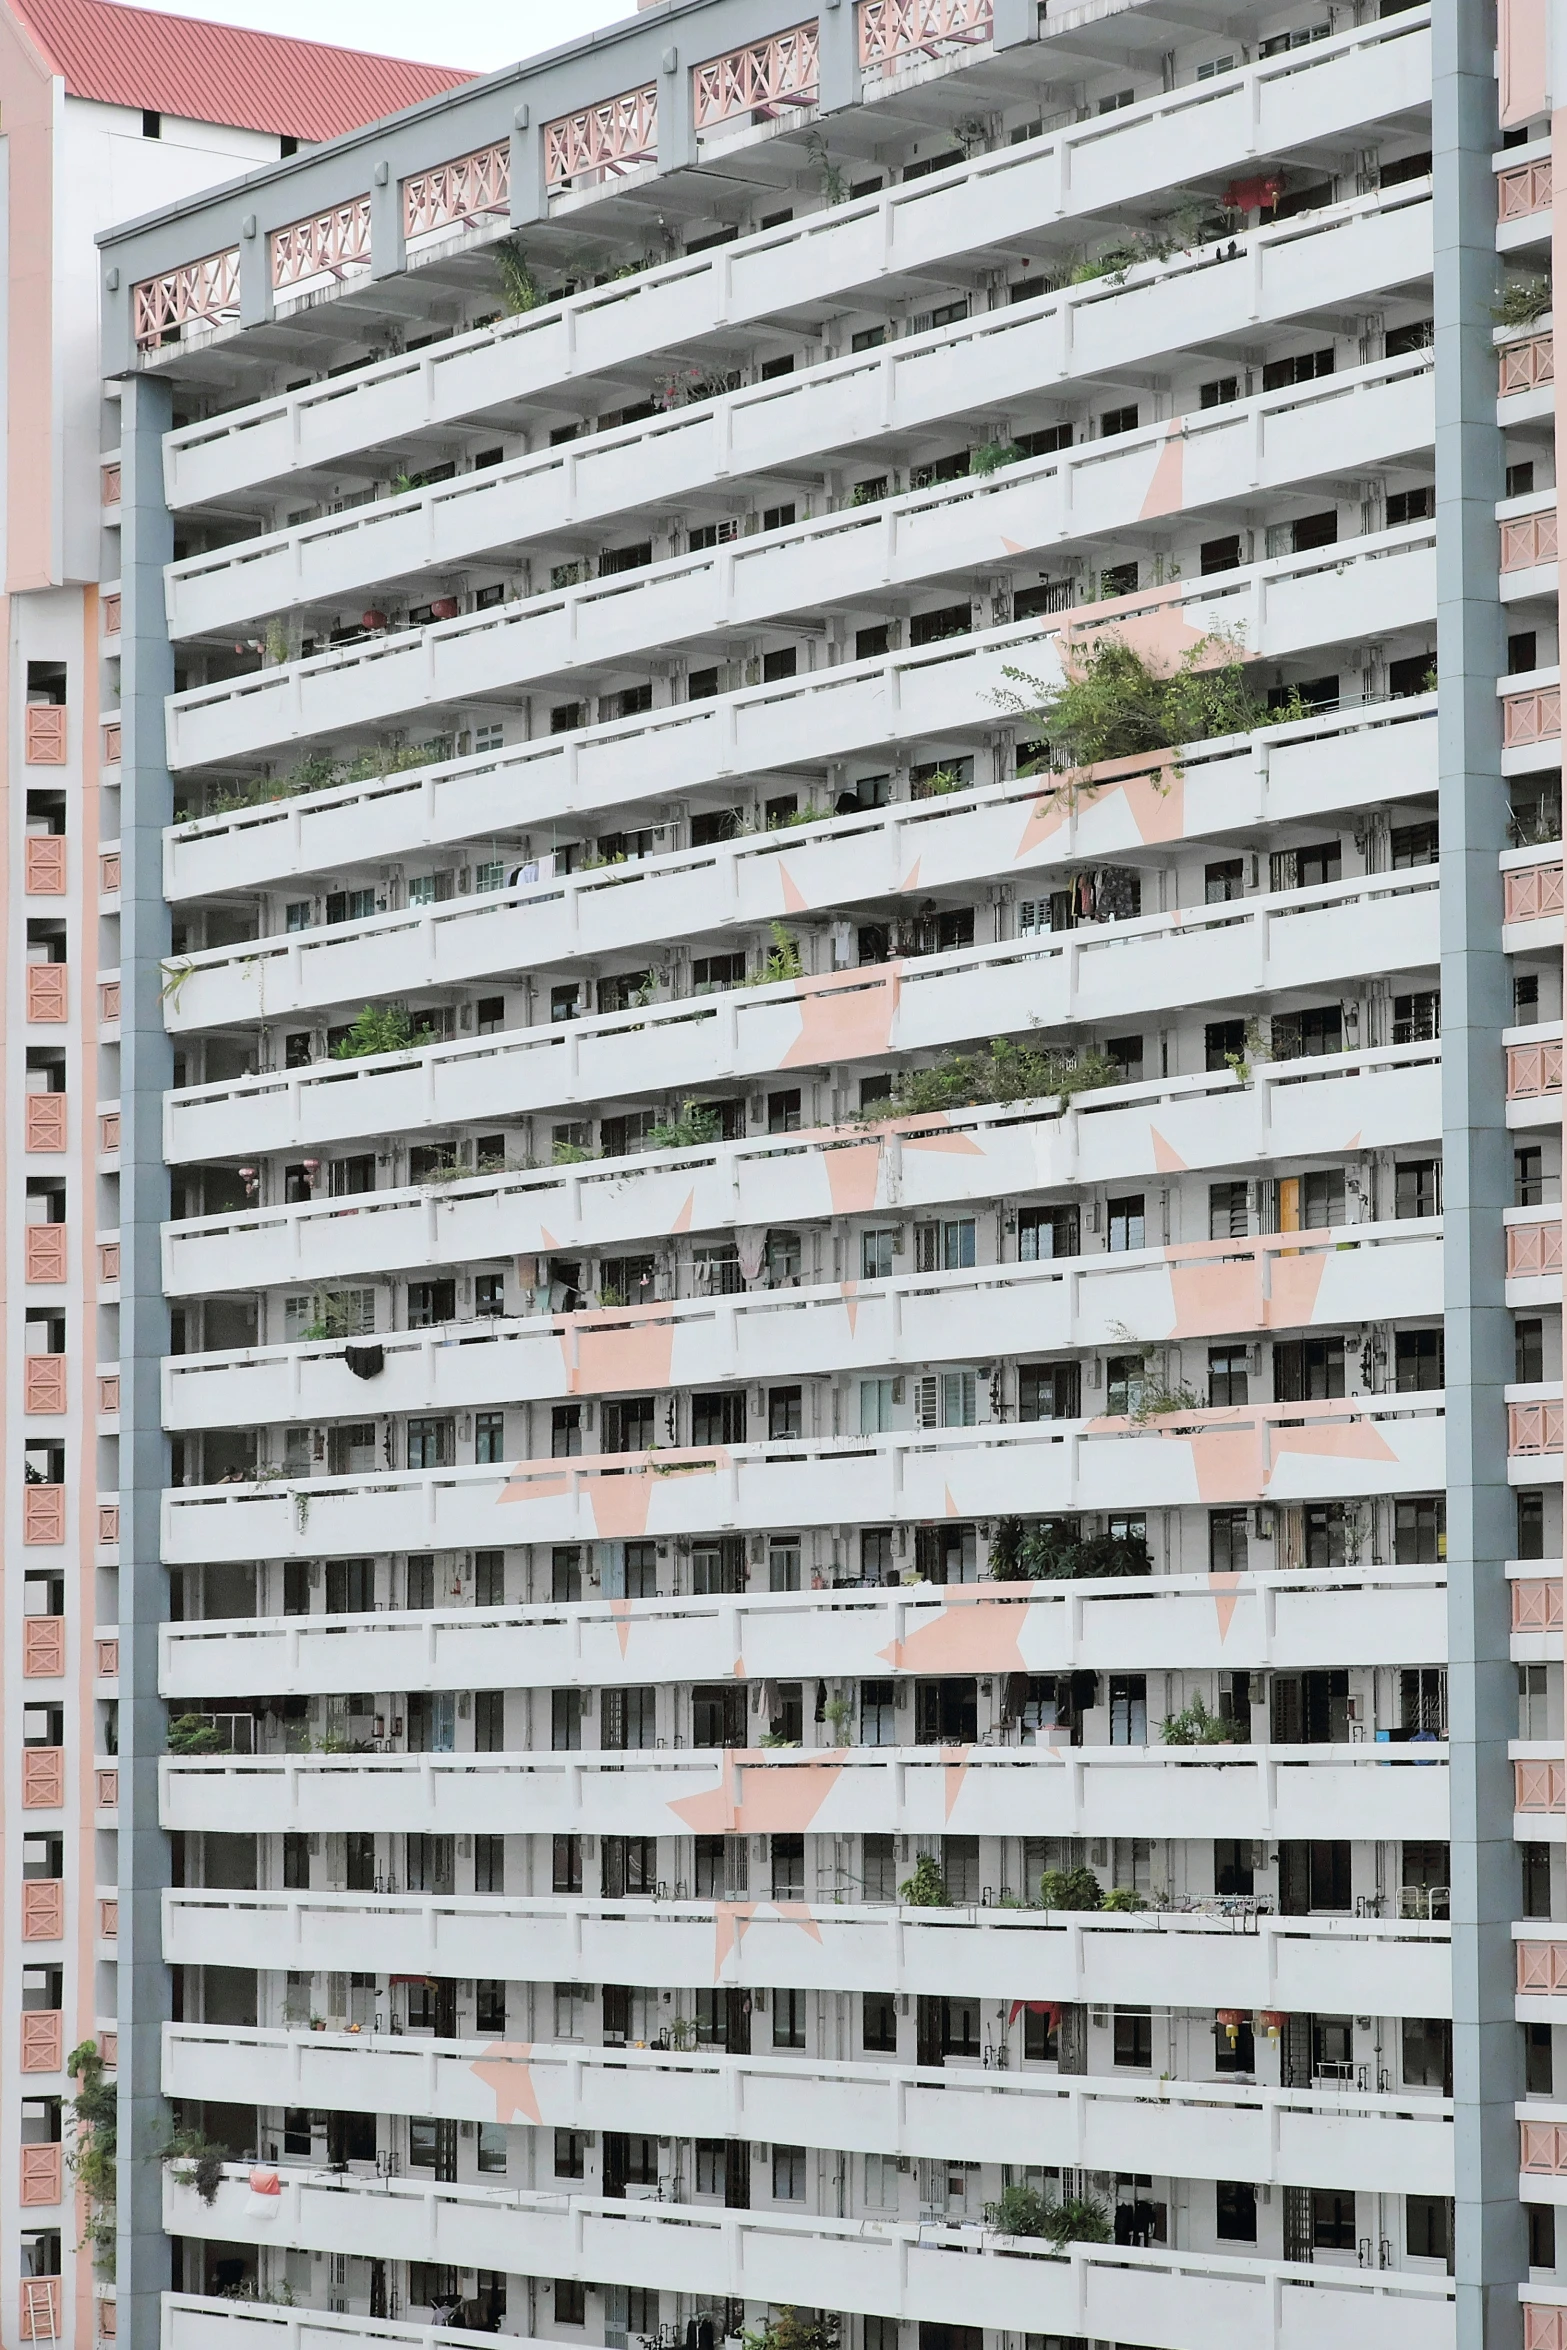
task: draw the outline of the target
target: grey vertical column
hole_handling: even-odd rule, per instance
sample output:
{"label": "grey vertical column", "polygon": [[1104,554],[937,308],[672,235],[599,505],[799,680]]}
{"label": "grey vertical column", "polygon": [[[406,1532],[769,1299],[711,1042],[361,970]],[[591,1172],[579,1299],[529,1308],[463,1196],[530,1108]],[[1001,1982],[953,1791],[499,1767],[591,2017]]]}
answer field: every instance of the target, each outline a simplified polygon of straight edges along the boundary
{"label": "grey vertical column", "polygon": [[170,388],[132,376],[124,383],[122,450],[122,872],[120,1455],[119,1957],[118,2052],[119,2072],[118,2335],[123,2350],[157,2350],[169,2262],[161,2221],[161,2179],[155,2151],[166,2137],[166,2110],[160,2090],[161,2030],[170,2010],[161,1939],[162,1894],[169,1876],[166,1840],[159,1826],[158,1775],[165,1716],[158,1697],[158,1634],[167,1611],[159,1529],[166,1454],[161,1424],[160,1371],[168,1334],[161,1275],[160,1229],[169,1207],[162,1138],[163,1097],[172,1070],[159,993],[170,934],[162,871],[162,833],[173,803],[165,740],[165,696],[173,690],[172,652],[166,629],[162,567],[172,557],[172,528],[164,497],[161,444],[172,414]]}
{"label": "grey vertical column", "polygon": [[1496,679],[1504,666],[1495,505],[1504,488],[1490,310],[1496,279],[1492,153],[1496,132],[1492,13],[1474,0],[1439,0],[1433,14],[1433,99],[1440,818],[1441,856],[1452,1909],[1458,2350],[1507,2350],[1522,2339],[1517,2287],[1526,2270],[1513,2104],[1520,2090],[1510,1927],[1520,1896],[1507,1742],[1517,1726],[1504,1563],[1514,1547],[1514,1514],[1507,1484],[1505,1386],[1510,1357],[1502,1212],[1512,1199],[1501,1032],[1509,1016],[1498,853],[1506,844]]}

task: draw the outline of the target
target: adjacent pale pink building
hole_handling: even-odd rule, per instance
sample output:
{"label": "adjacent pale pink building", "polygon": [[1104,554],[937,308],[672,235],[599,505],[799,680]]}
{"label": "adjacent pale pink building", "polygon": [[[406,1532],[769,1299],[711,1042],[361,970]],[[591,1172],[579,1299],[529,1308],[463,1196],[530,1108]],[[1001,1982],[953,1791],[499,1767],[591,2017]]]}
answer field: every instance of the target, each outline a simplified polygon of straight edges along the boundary
{"label": "adjacent pale pink building", "polygon": [[464,74],[84,0],[0,5],[0,361],[5,387],[0,505],[6,657],[0,672],[9,783],[0,853],[7,927],[0,980],[5,1096],[3,1673],[4,1916],[0,1962],[0,2339],[86,2343],[114,2336],[113,2286],[95,2275],[70,2168],[69,2052],[95,2039],[111,2063],[116,1996],[117,1410],[118,662],[119,598],[111,582],[118,481],[98,353],[97,229],[224,181],[452,87]]}

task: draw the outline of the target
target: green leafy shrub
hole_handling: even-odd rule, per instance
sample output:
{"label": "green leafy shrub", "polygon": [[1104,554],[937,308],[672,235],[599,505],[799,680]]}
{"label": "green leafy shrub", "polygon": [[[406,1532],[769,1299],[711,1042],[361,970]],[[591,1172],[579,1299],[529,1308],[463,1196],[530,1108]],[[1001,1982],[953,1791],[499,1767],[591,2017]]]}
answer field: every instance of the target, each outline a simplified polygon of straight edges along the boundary
{"label": "green leafy shrub", "polygon": [[1025,2183],[1005,2187],[999,2199],[985,2205],[986,2221],[996,2232],[1010,2236],[1043,2239],[1062,2247],[1074,2241],[1103,2242],[1110,2240],[1111,2228],[1105,2208],[1095,2200],[1075,2198],[1053,2202]]}
{"label": "green leafy shrub", "polygon": [[809,2312],[794,2306],[785,2306],[768,2318],[760,2332],[744,2331],[741,2337],[743,2350],[839,2350],[842,2324],[835,2313]]}
{"label": "green leafy shrub", "polygon": [[1311,714],[1301,700],[1272,708],[1250,688],[1237,640],[1212,632],[1190,647],[1173,669],[1159,666],[1111,630],[1072,650],[1065,682],[1053,687],[1019,668],[1003,670],[1014,686],[999,698],[1045,741],[1052,757],[1082,767],[1236,734]]}
{"label": "green leafy shrub", "polygon": [[987,477],[1009,465],[1021,461],[1027,452],[1011,442],[991,441],[980,445],[970,452],[969,470],[970,476]]}
{"label": "green leafy shrub", "polygon": [[939,1863],[933,1854],[919,1854],[912,1874],[898,1885],[900,1898],[907,1906],[941,1908],[952,1907],[950,1894]]}
{"label": "green leafy shrub", "polygon": [[1073,1535],[1047,1523],[1028,1525],[1018,1517],[1004,1517],[996,1521],[990,1545],[990,1569],[993,1580],[1060,1580],[1151,1575],[1153,1562],[1145,1538],[1137,1535]]}
{"label": "green leafy shrub", "polygon": [[88,2205],[83,2231],[101,2273],[113,2274],[115,2261],[117,2178],[117,2089],[105,2077],[104,2061],[96,2040],[87,2040],[77,2045],[66,2058],[65,2070],[78,2084],[78,2095],[67,2104],[73,2120],[72,2148],[67,2160]]}
{"label": "green leafy shrub", "polygon": [[1095,1872],[1084,1864],[1066,1870],[1045,1870],[1040,1881],[1040,1903],[1048,1911],[1097,1912],[1105,1906],[1104,1891]]}
{"label": "green leafy shrub", "polygon": [[789,932],[781,921],[775,919],[771,925],[772,944],[757,972],[747,974],[742,984],[751,987],[795,980],[803,976],[804,967],[797,938]]}
{"label": "green leafy shrub", "polygon": [[197,2129],[177,2129],[160,2150],[162,2158],[176,2165],[173,2175],[179,2185],[193,2187],[205,2205],[213,2207],[222,2182],[223,2164],[231,2158],[227,2147],[209,2140]]}
{"label": "green leafy shrub", "polygon": [[1102,1908],[1106,1913],[1132,1913],[1146,1909],[1148,1904],[1141,1894],[1128,1887],[1118,1887],[1111,1890],[1104,1897]]}
{"label": "green leafy shrub", "polygon": [[951,1053],[929,1068],[901,1071],[889,1093],[853,1114],[866,1123],[907,1115],[1054,1097],[1069,1100],[1079,1093],[1119,1081],[1120,1069],[1107,1055],[1092,1051],[1075,1054],[1066,1049],[1022,1046],[998,1037],[984,1050],[972,1054]]}
{"label": "green leafy shrub", "polygon": [[436,1031],[427,1024],[415,1027],[413,1019],[405,1007],[393,1004],[377,1006],[367,1004],[359,1012],[346,1035],[333,1048],[331,1058],[342,1060],[415,1049],[436,1042]]}
{"label": "green leafy shrub", "polygon": [[1165,1716],[1162,1725],[1163,1743],[1168,1746],[1190,1746],[1246,1742],[1246,1725],[1237,1720],[1226,1718],[1210,1713],[1199,1693],[1181,1711]]}
{"label": "green leafy shrub", "polygon": [[167,1752],[178,1755],[202,1755],[225,1751],[223,1735],[218,1723],[205,1716],[191,1711],[170,1719],[167,1734]]}
{"label": "green leafy shrub", "polygon": [[515,237],[502,240],[491,249],[503,308],[508,315],[524,314],[538,307],[546,298],[536,279],[519,241]]}
{"label": "green leafy shrub", "polygon": [[1532,323],[1552,308],[1552,286],[1549,278],[1537,276],[1530,278],[1513,278],[1504,283],[1497,301],[1492,305],[1491,316],[1501,326],[1514,326]]}
{"label": "green leafy shrub", "polygon": [[656,1124],[649,1129],[646,1139],[652,1148],[690,1148],[709,1143],[718,1136],[719,1115],[706,1105],[688,1098],[681,1104],[679,1113],[675,1118]]}

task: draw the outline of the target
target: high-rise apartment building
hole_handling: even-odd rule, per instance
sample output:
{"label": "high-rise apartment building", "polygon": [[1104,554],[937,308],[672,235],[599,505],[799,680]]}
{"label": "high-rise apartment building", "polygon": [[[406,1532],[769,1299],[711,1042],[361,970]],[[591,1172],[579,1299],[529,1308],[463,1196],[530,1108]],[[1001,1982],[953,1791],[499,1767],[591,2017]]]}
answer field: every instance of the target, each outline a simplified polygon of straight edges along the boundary
{"label": "high-rise apartment building", "polygon": [[6,1704],[0,1771],[5,1867],[0,2098],[7,2152],[0,2159],[0,2332],[7,2342],[64,2342],[86,2350],[114,2334],[116,2302],[95,2258],[72,2168],[73,2100],[115,2056],[118,1625],[117,1060],[120,1015],[118,755],[111,695],[123,610],[114,559],[120,476],[105,450],[95,230],[128,213],[167,203],[454,85],[464,76],[80,0],[9,0],[0,10],[0,419],[0,595],[6,771],[1,989],[6,1029],[2,1378],[8,1443],[0,1649]]}
{"label": "high-rise apartment building", "polygon": [[1561,1660],[1561,809],[1551,312],[1553,29],[1542,4],[1253,8],[923,0],[676,0],[100,240],[117,594],[120,911],[121,2144],[119,2331],[140,2350],[345,2350],[473,2329],[605,2350],[757,2334],[846,2350],[1338,2350],[1567,2344],[1567,1920]]}

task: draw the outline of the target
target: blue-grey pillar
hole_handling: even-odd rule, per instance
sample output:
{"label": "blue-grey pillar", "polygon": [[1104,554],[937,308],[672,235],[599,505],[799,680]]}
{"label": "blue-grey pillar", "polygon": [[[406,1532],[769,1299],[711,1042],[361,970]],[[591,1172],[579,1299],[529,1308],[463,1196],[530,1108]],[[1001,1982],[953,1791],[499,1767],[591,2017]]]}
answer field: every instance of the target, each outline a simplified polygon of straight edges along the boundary
{"label": "blue-grey pillar", "polygon": [[171,387],[132,375],[124,384],[122,431],[122,900],[120,1267],[120,1594],[118,2044],[119,2087],[118,2340],[124,2350],[157,2350],[170,2259],[161,2224],[161,2177],[155,2152],[167,2136],[167,2109],[161,2094],[161,2029],[171,2010],[161,1944],[161,1896],[169,1878],[167,1843],[159,1825],[158,1768],[164,1745],[164,1711],[158,1699],[158,1632],[168,1610],[159,1528],[166,1455],[158,1390],[168,1328],[161,1281],[160,1230],[169,1208],[162,1139],[162,1106],[172,1067],[160,996],[170,936],[162,873],[162,830],[171,817],[172,791],[166,760],[165,698],[173,688],[173,659],[165,622],[162,567],[172,554],[172,523],[164,499],[161,442],[171,420]]}
{"label": "blue-grey pillar", "polygon": [[1498,853],[1507,844],[1496,679],[1504,668],[1495,505],[1504,487],[1490,309],[1496,283],[1492,154],[1496,133],[1492,15],[1473,0],[1438,0],[1433,23],[1433,87],[1440,816],[1441,849],[1452,1909],[1458,2350],[1509,2350],[1522,2339],[1517,2287],[1527,2268],[1513,2104],[1521,2089],[1510,1924],[1520,1904],[1508,1738],[1516,1732],[1516,1681],[1509,1659],[1509,1605],[1503,1565],[1515,1545],[1515,1518],[1507,1478],[1504,1384],[1510,1373],[1502,1211],[1512,1198],[1501,1031],[1510,1017]]}
{"label": "blue-grey pillar", "polygon": [[708,53],[699,47],[689,53],[672,43],[660,53],[658,79],[658,170],[664,173],[694,168],[698,155],[693,106],[692,69]]}
{"label": "blue-grey pillar", "polygon": [[382,155],[373,164],[370,194],[371,214],[371,276],[377,281],[402,273],[406,266],[402,183],[391,156]]}
{"label": "blue-grey pillar", "polygon": [[860,76],[857,43],[858,8],[854,0],[826,0],[819,17],[819,101],[822,114],[835,112],[860,101]]}

